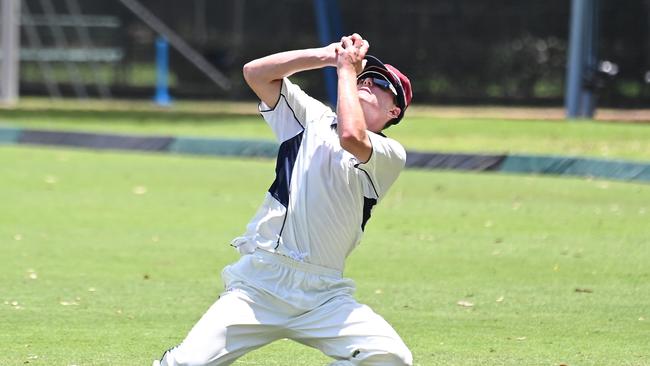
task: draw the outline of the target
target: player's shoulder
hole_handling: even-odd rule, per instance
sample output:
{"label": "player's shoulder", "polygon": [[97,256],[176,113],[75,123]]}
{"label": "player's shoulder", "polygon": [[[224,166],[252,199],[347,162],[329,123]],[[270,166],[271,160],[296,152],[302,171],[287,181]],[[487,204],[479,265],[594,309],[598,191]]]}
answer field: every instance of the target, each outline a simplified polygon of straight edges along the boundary
{"label": "player's shoulder", "polygon": [[388,136],[381,132],[375,133],[377,132],[367,131],[371,140],[373,144],[377,143],[378,144],[384,145],[390,148],[400,155],[406,156],[406,151],[402,144],[397,140],[393,138]]}
{"label": "player's shoulder", "polygon": [[291,81],[288,77],[284,77],[281,89],[281,94],[291,102],[299,102],[302,104],[317,106],[323,106],[322,102],[312,97],[309,93],[302,89],[300,85]]}

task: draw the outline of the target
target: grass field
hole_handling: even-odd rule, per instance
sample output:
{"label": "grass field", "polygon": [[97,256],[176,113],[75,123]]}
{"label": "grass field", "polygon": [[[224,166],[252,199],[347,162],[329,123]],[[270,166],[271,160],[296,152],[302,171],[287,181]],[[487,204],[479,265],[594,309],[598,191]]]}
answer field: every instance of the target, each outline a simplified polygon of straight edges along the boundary
{"label": "grass field", "polygon": [[[374,308],[394,325],[414,353],[415,365],[650,365],[650,234],[650,185],[579,179],[453,173],[410,170],[404,172],[384,202],[374,212],[363,241],[347,262],[346,275],[356,280],[358,299]],[[167,348],[176,345],[222,290],[219,271],[238,256],[227,243],[242,232],[273,178],[273,161],[206,158],[9,146],[0,146],[0,257],[4,259],[0,275],[0,365],[148,365]],[[477,119],[443,121],[421,117],[393,132],[409,148],[482,151],[499,141],[506,151],[568,153],[574,148],[584,155],[600,155],[604,143],[610,156],[648,161],[650,129],[646,126],[585,123],[566,125],[556,122],[493,121]],[[165,117],[169,114],[85,113],[43,115],[2,111],[0,118],[21,126],[138,133],[260,137],[270,137],[258,120],[234,114],[225,119]],[[242,358],[236,365],[325,365],[327,361],[319,352],[282,340]]]}

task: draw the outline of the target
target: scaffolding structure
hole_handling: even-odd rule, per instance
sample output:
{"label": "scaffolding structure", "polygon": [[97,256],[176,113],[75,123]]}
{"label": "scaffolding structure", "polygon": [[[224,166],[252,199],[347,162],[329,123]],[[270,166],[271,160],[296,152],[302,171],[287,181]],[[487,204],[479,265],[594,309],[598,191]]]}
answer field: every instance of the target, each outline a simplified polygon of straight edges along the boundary
{"label": "scaffolding structure", "polygon": [[[89,29],[116,30],[122,26],[120,18],[113,16],[91,15],[83,14],[78,0],[65,0],[56,4],[66,9],[55,9],[53,0],[0,0],[2,4],[2,52],[0,56],[2,60],[0,90],[0,100],[5,104],[15,104],[19,96],[18,88],[20,76],[19,67],[21,61],[35,63],[47,93],[53,99],[62,97],[61,80],[65,80],[78,99],[85,99],[95,94],[103,99],[113,97],[108,82],[102,79],[101,63],[119,63],[124,57],[124,52],[121,47],[99,47],[94,44]],[[121,3],[146,25],[158,34],[168,40],[170,45],[219,87],[223,90],[230,90],[231,84],[230,79],[217,69],[175,32],[137,0],[120,0]],[[21,29],[24,33],[24,45],[20,46],[20,37]],[[54,65],[63,65],[63,71],[55,69]],[[83,74],[82,65],[91,71]],[[44,38],[45,34],[52,39],[48,43]],[[33,11],[38,8],[40,12]]]}

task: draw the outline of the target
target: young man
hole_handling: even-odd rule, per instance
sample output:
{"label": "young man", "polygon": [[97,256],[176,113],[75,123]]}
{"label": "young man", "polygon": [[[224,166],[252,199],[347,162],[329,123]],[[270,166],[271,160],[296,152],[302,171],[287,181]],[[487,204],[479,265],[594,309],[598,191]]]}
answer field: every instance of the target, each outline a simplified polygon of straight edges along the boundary
{"label": "young man", "polygon": [[[354,282],[342,277],[345,258],[359,242],[373,206],[384,197],[404,166],[407,154],[399,143],[382,135],[383,129],[400,121],[412,98],[410,81],[395,68],[365,54],[370,46],[357,33],[327,47],[283,52],[252,61],[244,66],[244,78],[261,100],[260,111],[281,144],[277,159],[275,180],[269,189],[262,205],[247,227],[247,232],[232,243],[242,255],[239,261],[225,268],[222,274],[226,290],[193,328],[181,344],[165,353],[154,365],[229,365],[246,353],[278,339],[288,338],[317,349],[337,360],[331,365],[412,365],[412,356],[406,345],[387,322],[368,307],[353,300]],[[338,73],[338,103],[336,112],[306,94],[287,78],[293,73],[335,65]]]}

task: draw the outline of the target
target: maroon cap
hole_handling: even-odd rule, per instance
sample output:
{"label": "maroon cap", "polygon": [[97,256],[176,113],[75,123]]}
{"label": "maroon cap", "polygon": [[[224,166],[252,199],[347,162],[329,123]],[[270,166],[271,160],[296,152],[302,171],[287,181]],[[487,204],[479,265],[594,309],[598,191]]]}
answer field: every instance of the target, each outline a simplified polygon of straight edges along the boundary
{"label": "maroon cap", "polygon": [[385,76],[387,79],[393,86],[396,92],[396,104],[401,110],[400,114],[392,124],[397,124],[402,118],[406,109],[410,105],[412,98],[412,90],[410,80],[396,68],[389,64],[385,64],[375,57],[367,54],[365,58],[367,62],[364,69],[358,77],[360,77],[370,72],[375,72]]}

